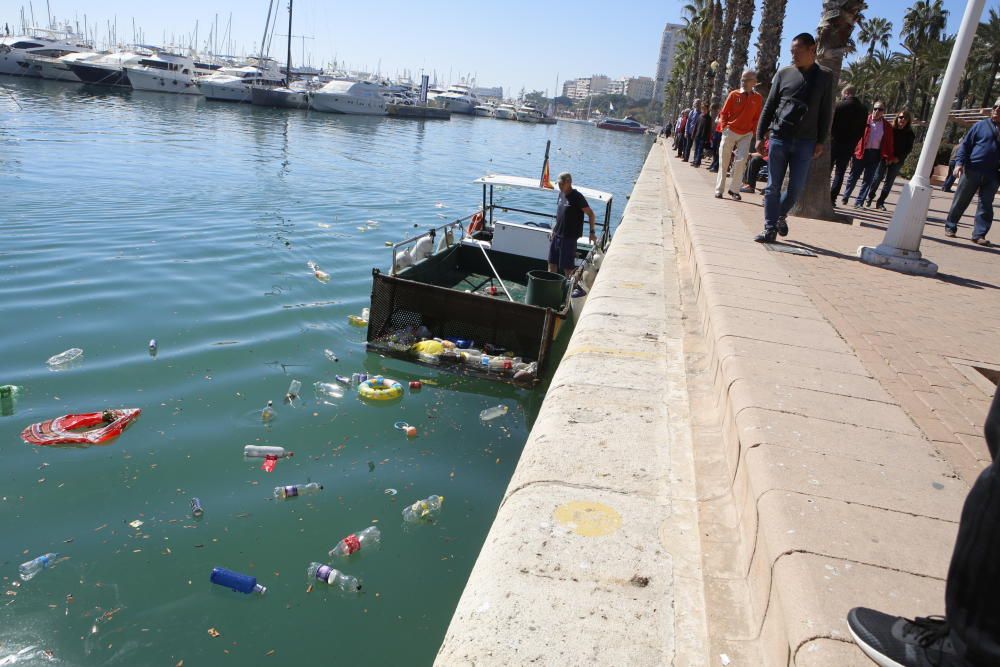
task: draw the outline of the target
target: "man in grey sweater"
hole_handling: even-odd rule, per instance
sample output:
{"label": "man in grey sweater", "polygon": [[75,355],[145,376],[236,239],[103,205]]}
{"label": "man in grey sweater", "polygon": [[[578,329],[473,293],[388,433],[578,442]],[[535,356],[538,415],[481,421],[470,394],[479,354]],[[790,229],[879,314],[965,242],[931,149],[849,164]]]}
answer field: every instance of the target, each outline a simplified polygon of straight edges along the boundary
{"label": "man in grey sweater", "polygon": [[[768,183],[764,196],[765,231],[754,239],[758,242],[773,243],[777,235],[786,236],[788,232],[786,217],[804,188],[811,162],[821,154],[830,129],[833,103],[832,72],[816,63],[816,41],[810,33],[802,33],[793,38],[791,50],[793,64],[778,71],[774,78],[757,127],[757,140],[762,141],[770,134],[768,174]],[[786,173],[789,177],[786,193],[781,192]]]}

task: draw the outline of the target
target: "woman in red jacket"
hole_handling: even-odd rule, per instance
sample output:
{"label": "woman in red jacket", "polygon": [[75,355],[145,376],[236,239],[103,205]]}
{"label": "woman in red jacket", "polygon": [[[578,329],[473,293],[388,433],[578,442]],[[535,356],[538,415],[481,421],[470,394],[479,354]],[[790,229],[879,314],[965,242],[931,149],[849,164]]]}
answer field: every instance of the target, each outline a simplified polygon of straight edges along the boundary
{"label": "woman in red jacket", "polygon": [[885,120],[885,104],[878,100],[874,105],[872,113],[869,117],[863,136],[856,147],[846,188],[842,196],[841,204],[846,205],[859,178],[862,177],[862,185],[853,208],[861,208],[873,184],[878,166],[882,160],[890,161],[894,156],[892,124]]}

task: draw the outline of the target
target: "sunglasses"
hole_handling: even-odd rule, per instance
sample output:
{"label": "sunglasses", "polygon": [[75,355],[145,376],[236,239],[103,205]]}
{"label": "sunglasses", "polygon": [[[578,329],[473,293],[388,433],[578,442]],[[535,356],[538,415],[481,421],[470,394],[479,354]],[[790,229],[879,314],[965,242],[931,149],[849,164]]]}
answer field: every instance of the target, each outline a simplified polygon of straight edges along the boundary
{"label": "sunglasses", "polygon": [[882,107],[874,107],[874,111],[879,112],[884,112],[885,109]]}

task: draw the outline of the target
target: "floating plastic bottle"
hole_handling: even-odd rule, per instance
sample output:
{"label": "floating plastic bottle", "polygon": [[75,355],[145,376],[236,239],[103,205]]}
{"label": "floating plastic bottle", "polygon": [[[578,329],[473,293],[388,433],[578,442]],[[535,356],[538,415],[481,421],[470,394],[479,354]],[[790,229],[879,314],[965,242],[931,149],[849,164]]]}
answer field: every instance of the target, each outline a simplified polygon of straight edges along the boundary
{"label": "floating plastic bottle", "polygon": [[355,593],[360,591],[361,585],[357,578],[346,574],[328,565],[323,564],[316,562],[312,562],[307,569],[307,576],[310,581],[317,579],[334,587],[346,593]]}
{"label": "floating plastic bottle", "polygon": [[286,499],[298,496],[316,494],[324,488],[321,484],[315,482],[311,482],[306,484],[281,486],[275,487],[274,492],[275,499]]}
{"label": "floating plastic bottle", "polygon": [[313,384],[316,393],[326,397],[337,398],[342,398],[344,394],[343,388],[339,384],[320,382],[322,381]]}
{"label": "floating plastic bottle", "polygon": [[348,316],[348,320],[352,325],[361,327],[363,326],[367,326],[370,314],[370,308],[363,308],[360,316],[352,314]]}
{"label": "floating plastic bottle", "polygon": [[332,549],[328,553],[331,558],[341,557],[345,557],[362,550],[370,550],[378,547],[381,539],[381,534],[379,529],[373,525],[359,532],[351,534],[345,537]]}
{"label": "floating plastic bottle", "polygon": [[49,358],[46,363],[51,367],[57,367],[64,366],[80,358],[83,354],[83,350],[79,348],[72,348]]}
{"label": "floating plastic bottle", "polygon": [[257,593],[263,595],[266,591],[266,587],[257,583],[256,577],[237,572],[221,567],[217,567],[212,570],[210,577],[210,581],[214,584],[224,587],[229,588],[234,591],[246,594]]}
{"label": "floating plastic bottle", "polygon": [[17,398],[20,394],[21,388],[14,385],[2,385],[0,388],[0,416],[13,416]]}
{"label": "floating plastic bottle", "polygon": [[326,359],[332,362],[339,362],[339,358],[337,356],[333,351],[329,349],[324,349],[324,355]]}
{"label": "floating plastic bottle", "polygon": [[276,417],[276,413],[273,407],[273,401],[269,400],[264,408],[261,413],[262,421],[266,423],[271,421]]}
{"label": "floating plastic bottle", "polygon": [[340,375],[336,375],[335,380],[339,383],[346,386],[351,386],[353,380],[349,377]]}
{"label": "floating plastic bottle", "polygon": [[148,349],[150,356],[155,357],[158,351],[158,344],[156,338],[150,340],[148,345]]}
{"label": "floating plastic bottle", "polygon": [[417,436],[417,431],[416,427],[411,425],[404,421],[399,421],[394,424],[394,428],[395,428],[404,432],[408,438],[412,438]]}
{"label": "floating plastic bottle", "polygon": [[504,405],[497,405],[481,411],[480,416],[481,421],[487,422],[507,414],[509,410],[508,406]]}
{"label": "floating plastic bottle", "polygon": [[245,445],[244,450],[244,456],[247,458],[264,458],[269,456],[273,456],[277,458],[282,458],[295,456],[293,452],[285,450],[285,448],[278,446]]}
{"label": "floating plastic bottle", "polygon": [[301,383],[298,379],[293,379],[290,384],[287,392],[286,393],[286,402],[290,403],[299,397],[301,389]]}
{"label": "floating plastic bottle", "polygon": [[434,520],[440,512],[444,500],[444,496],[432,495],[425,499],[417,501],[402,510],[402,514],[404,521],[411,523],[426,522]]}
{"label": "floating plastic bottle", "polygon": [[58,553],[47,553],[24,563],[19,566],[19,571],[20,577],[23,581],[27,581],[33,578],[43,570],[49,568],[58,557]]}
{"label": "floating plastic bottle", "polygon": [[199,518],[203,516],[204,512],[200,499],[196,497],[192,497],[190,503],[191,509],[191,513],[194,518]]}
{"label": "floating plastic bottle", "polygon": [[326,272],[320,269],[320,267],[316,263],[309,261],[311,262],[307,262],[307,266],[313,274],[319,281],[324,282],[328,282],[330,279],[330,275]]}

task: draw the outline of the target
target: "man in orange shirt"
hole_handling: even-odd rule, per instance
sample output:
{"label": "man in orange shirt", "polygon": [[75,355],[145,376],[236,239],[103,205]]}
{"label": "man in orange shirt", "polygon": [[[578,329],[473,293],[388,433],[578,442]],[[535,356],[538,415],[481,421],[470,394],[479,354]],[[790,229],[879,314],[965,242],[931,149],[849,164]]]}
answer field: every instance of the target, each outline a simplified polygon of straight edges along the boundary
{"label": "man in orange shirt", "polygon": [[[748,71],[741,76],[741,89],[729,92],[719,118],[719,123],[722,128],[722,136],[719,168],[716,181],[715,198],[722,198],[725,191],[735,200],[741,199],[738,192],[745,168],[747,156],[753,140],[753,136],[762,110],[763,102],[762,96],[753,90],[757,83],[756,73]],[[732,177],[737,189],[727,188],[728,171],[734,149],[736,153],[736,159],[732,169]]]}

